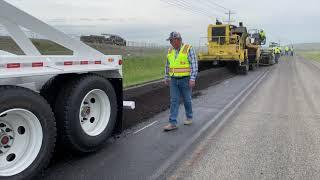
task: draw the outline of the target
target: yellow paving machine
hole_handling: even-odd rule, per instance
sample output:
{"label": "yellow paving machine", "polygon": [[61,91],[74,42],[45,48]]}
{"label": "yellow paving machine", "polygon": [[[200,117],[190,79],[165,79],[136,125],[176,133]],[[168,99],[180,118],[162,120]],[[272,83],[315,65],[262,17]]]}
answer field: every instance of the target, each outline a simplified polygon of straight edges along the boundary
{"label": "yellow paving machine", "polygon": [[206,37],[207,41],[207,51],[200,51],[198,55],[199,66],[208,65],[208,62],[215,64],[225,65],[240,74],[247,74],[248,70],[251,69],[253,70],[259,66],[259,62],[261,50],[261,41],[256,39],[260,36],[254,36],[249,34],[247,28],[240,22],[238,26],[227,24],[210,24],[208,27],[208,36]]}

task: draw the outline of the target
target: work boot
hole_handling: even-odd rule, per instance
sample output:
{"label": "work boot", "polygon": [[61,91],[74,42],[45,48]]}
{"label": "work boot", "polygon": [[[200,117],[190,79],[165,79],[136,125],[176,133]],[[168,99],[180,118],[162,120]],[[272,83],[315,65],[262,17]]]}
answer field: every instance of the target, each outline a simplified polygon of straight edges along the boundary
{"label": "work boot", "polygon": [[164,131],[169,131],[174,130],[178,128],[177,125],[175,125],[170,123],[164,127]]}
{"label": "work boot", "polygon": [[193,123],[192,119],[187,119],[184,121],[184,125],[191,125]]}

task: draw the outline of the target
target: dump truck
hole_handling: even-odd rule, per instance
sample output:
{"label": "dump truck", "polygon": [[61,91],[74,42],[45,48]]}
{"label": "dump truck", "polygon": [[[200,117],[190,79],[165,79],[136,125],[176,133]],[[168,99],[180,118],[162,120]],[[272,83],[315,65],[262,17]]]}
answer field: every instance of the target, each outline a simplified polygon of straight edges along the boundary
{"label": "dump truck", "polygon": [[244,27],[242,23],[239,23],[239,26],[228,24],[222,24],[210,24],[208,27],[208,36],[206,37],[207,41],[206,48],[207,46],[207,51],[200,51],[198,55],[199,66],[206,65],[209,63],[225,65],[238,73],[243,74],[247,74],[248,70],[251,69],[253,70],[259,66],[260,52],[261,44],[255,44],[255,39],[250,39],[249,34],[246,27]]}
{"label": "dump truck", "polygon": [[117,35],[111,34],[104,34],[100,35],[97,35],[81,36],[80,39],[82,42],[88,43],[103,44],[115,45],[120,46],[126,46],[126,40],[121,37]]}
{"label": "dump truck", "polygon": [[[121,130],[122,122],[122,108],[134,109],[134,102],[123,101],[122,68],[122,57],[118,55],[106,55],[84,44],[77,39],[72,38],[23,11],[4,1],[0,0],[0,23],[10,34],[12,38],[25,54],[19,56],[8,52],[0,51],[0,179],[29,179],[36,175],[48,165],[56,144],[63,149],[68,149],[80,153],[93,152],[101,148],[108,137],[117,130]],[[24,31],[24,28],[39,34],[73,51],[72,55],[42,55],[30,40]]]}

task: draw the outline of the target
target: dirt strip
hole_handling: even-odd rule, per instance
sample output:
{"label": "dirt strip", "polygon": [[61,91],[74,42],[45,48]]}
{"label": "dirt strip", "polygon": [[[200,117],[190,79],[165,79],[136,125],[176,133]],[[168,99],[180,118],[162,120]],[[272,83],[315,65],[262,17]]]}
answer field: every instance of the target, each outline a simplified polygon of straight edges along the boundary
{"label": "dirt strip", "polygon": [[[157,81],[134,87],[124,90],[124,100],[135,101],[136,105],[136,110],[124,110],[123,119],[123,129],[129,128],[138,123],[140,123],[157,114],[169,108],[169,87],[164,85],[163,81]],[[218,83],[235,75],[225,68],[213,68],[215,69],[210,69],[200,72],[198,78],[196,82],[196,87],[193,93],[193,98],[195,98],[201,94],[200,90],[201,90]]]}

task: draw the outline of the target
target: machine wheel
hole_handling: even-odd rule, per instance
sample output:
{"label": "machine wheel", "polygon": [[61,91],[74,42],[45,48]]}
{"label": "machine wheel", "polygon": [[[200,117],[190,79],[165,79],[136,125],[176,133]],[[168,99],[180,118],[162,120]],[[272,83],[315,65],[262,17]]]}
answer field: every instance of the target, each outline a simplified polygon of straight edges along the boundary
{"label": "machine wheel", "polygon": [[248,60],[245,60],[243,65],[241,66],[239,65],[238,67],[239,71],[238,69],[239,73],[239,74],[246,75],[247,75],[247,74],[249,70],[249,65]]}
{"label": "machine wheel", "polygon": [[241,73],[239,72],[240,70],[238,62],[226,62],[226,66],[229,71],[236,74],[237,74]]}
{"label": "machine wheel", "polygon": [[12,86],[2,86],[0,89],[0,167],[0,179],[30,179],[36,175],[48,165],[54,149],[56,137],[56,129],[54,116],[49,105],[44,98],[28,89]]}
{"label": "machine wheel", "polygon": [[82,153],[95,151],[99,149],[111,134],[116,122],[117,106],[116,94],[112,85],[107,79],[96,75],[85,75],[70,82],[61,91],[58,96],[55,106],[55,115],[56,113],[58,131],[63,136],[59,137],[60,143],[69,147],[74,151]]}
{"label": "machine wheel", "polygon": [[250,64],[249,66],[249,70],[255,71],[257,68],[257,64],[255,62],[254,64]]}

